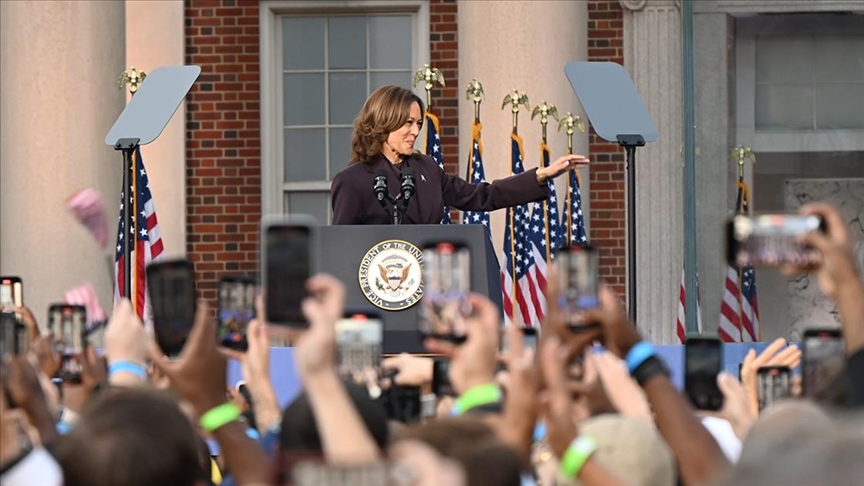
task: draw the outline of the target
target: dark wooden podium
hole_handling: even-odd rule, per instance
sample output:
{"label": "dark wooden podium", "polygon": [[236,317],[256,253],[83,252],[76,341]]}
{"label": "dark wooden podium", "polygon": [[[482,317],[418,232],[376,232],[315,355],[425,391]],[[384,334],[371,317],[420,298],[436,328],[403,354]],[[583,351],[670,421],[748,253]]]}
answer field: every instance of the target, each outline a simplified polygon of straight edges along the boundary
{"label": "dark wooden podium", "polygon": [[360,277],[361,264],[369,251],[386,240],[401,240],[412,244],[421,251],[426,244],[441,241],[457,242],[468,246],[471,252],[471,285],[472,291],[486,296],[501,309],[501,278],[497,259],[487,228],[481,225],[375,225],[353,226],[324,226],[319,228],[320,241],[318,269],[339,278],[346,286],[346,310],[375,312],[384,319],[384,354],[390,354],[402,352],[423,353],[422,339],[418,330],[419,302],[400,310],[390,310],[374,304],[366,296],[361,288]]}

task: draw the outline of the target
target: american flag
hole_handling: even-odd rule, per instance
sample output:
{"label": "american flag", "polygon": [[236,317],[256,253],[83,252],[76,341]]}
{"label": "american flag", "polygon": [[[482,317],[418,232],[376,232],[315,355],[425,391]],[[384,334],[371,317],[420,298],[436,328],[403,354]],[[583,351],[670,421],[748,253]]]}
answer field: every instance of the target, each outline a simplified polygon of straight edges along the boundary
{"label": "american flag", "polygon": [[[443,172],[444,168],[443,156],[439,134],[440,130],[439,121],[437,117],[428,110],[426,113],[426,154],[434,159]],[[449,209],[446,205],[443,209],[441,224],[451,224],[451,219]]]}
{"label": "american flag", "polygon": [[[148,179],[139,147],[132,156],[132,173],[124,176],[130,177],[131,197],[127,198],[121,191],[120,213],[118,225],[118,237],[116,246],[114,300],[115,306],[123,296],[130,299],[137,314],[146,324],[151,319],[146,289],[145,266],[156,259],[163,253],[163,245]],[[124,248],[127,243],[127,236],[134,236],[134,245],[130,248],[131,266],[131,291],[127,293],[124,288]],[[123,204],[130,204],[130,221],[123,221]]]}
{"label": "american flag", "polygon": [[[760,328],[755,276],[752,266],[737,268],[730,265],[727,269],[723,300],[721,307],[720,323],[718,333],[720,338],[725,342],[755,342],[760,340]],[[739,179],[736,207],[736,214],[749,214],[749,191],[745,182]]]}
{"label": "american flag", "polygon": [[[472,145],[466,178],[467,181],[473,184],[480,184],[486,182],[485,176],[485,172],[482,159],[482,145],[481,136],[482,124],[476,120],[472,126]],[[488,212],[465,211],[463,215],[463,224],[482,224],[490,229],[490,217]]]}
{"label": "american flag", "polygon": [[562,220],[562,225],[566,225],[565,230],[565,240],[572,246],[584,246],[588,244],[587,233],[585,227],[582,209],[579,177],[576,171],[569,171],[568,178],[568,187]]}
{"label": "american flag", "polygon": [[[532,269],[535,263],[528,236],[530,225],[527,204],[507,208],[502,259],[502,284],[505,324],[515,321],[527,326],[540,322],[542,296],[534,281]],[[524,173],[523,160],[522,139],[516,134],[511,133],[511,175]]]}
{"label": "american flag", "polygon": [[[542,295],[541,304],[537,311],[539,319],[535,324],[539,325],[545,315],[546,307],[546,278],[548,265],[552,262],[555,252],[564,245],[564,235],[558,217],[557,196],[554,181],[550,180],[548,183],[550,188],[550,194],[547,199],[533,203],[532,213],[528,235],[534,261],[533,271],[535,280]],[[542,167],[548,167],[550,163],[550,157],[549,148],[545,143],[541,143],[541,161]]]}
{"label": "american flag", "polygon": [[[682,269],[681,285],[679,291],[679,300],[677,321],[676,325],[677,329],[677,335],[682,344],[686,343],[686,301],[685,278],[686,269]],[[701,333],[703,328],[702,325],[701,302],[701,295],[699,291],[698,276],[697,272],[696,281],[697,305],[697,332]]]}

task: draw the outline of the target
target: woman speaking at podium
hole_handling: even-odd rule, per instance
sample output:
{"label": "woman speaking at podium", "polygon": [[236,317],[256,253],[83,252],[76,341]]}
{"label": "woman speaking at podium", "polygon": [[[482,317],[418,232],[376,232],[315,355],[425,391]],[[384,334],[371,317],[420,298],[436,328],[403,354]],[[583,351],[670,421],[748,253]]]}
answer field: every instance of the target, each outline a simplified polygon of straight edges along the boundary
{"label": "woman speaking at podium", "polygon": [[[490,183],[471,184],[458,177],[445,173],[432,158],[414,151],[414,143],[420,133],[424,119],[424,102],[410,90],[394,86],[384,86],[372,93],[366,101],[354,123],[350,165],[335,176],[331,187],[333,225],[393,224],[392,207],[398,206],[402,224],[438,224],[442,218],[443,207],[447,206],[466,211],[490,211],[540,200],[548,196],[547,180],[589,163],[588,159],[581,155],[568,155],[559,158],[545,168],[534,169]],[[406,205],[403,196],[407,190],[410,196]]]}

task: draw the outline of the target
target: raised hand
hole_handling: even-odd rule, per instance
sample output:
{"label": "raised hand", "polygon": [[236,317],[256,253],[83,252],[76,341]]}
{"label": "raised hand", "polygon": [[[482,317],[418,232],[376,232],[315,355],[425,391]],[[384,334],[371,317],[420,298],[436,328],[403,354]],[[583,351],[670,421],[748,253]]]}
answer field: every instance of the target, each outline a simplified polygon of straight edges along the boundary
{"label": "raised hand", "polygon": [[154,340],[150,340],[150,356],[154,363],[169,379],[171,388],[191,403],[197,414],[202,414],[213,408],[226,402],[225,386],[227,363],[226,358],[217,350],[216,338],[216,322],[209,318],[206,301],[199,301],[196,311],[194,324],[179,357],[175,360],[170,360],[162,352]]}
{"label": "raised hand", "polygon": [[499,344],[499,313],[497,308],[486,298],[478,294],[470,294],[469,302],[475,313],[470,317],[466,318],[466,341],[453,349],[450,366],[450,377],[455,391],[460,394],[476,386],[495,382],[496,364],[496,357]]}
{"label": "raised hand", "polygon": [[295,356],[301,377],[306,380],[320,373],[335,370],[336,355],[335,342],[335,324],[343,316],[345,296],[345,286],[337,279],[327,274],[320,274],[310,278],[305,284],[310,295],[302,301],[302,310],[310,324],[310,328],[300,336],[295,347]]}
{"label": "raised hand", "polygon": [[538,181],[543,182],[547,179],[557,177],[567,171],[577,169],[590,163],[589,159],[583,155],[573,154],[569,154],[558,158],[547,167],[537,169]]}

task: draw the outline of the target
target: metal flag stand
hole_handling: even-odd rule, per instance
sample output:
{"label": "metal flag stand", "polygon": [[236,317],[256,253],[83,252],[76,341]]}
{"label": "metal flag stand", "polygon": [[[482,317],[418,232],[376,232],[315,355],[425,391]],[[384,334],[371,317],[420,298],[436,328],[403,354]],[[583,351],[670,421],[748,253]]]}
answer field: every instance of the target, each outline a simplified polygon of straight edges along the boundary
{"label": "metal flag stand", "polygon": [[[126,82],[133,83],[133,91],[135,95],[117,119],[105,138],[106,144],[123,153],[123,175],[122,192],[124,196],[123,207],[123,221],[128,224],[130,214],[131,178],[132,157],[139,146],[149,144],[159,136],[202,71],[199,66],[159,67],[149,75],[139,73],[133,69],[131,73],[124,72],[120,77],[121,89]],[[131,234],[126,231],[124,249],[124,276],[123,287],[119,293],[121,297],[128,297],[131,286],[131,243],[128,239]],[[146,76],[147,82],[143,82]]]}

